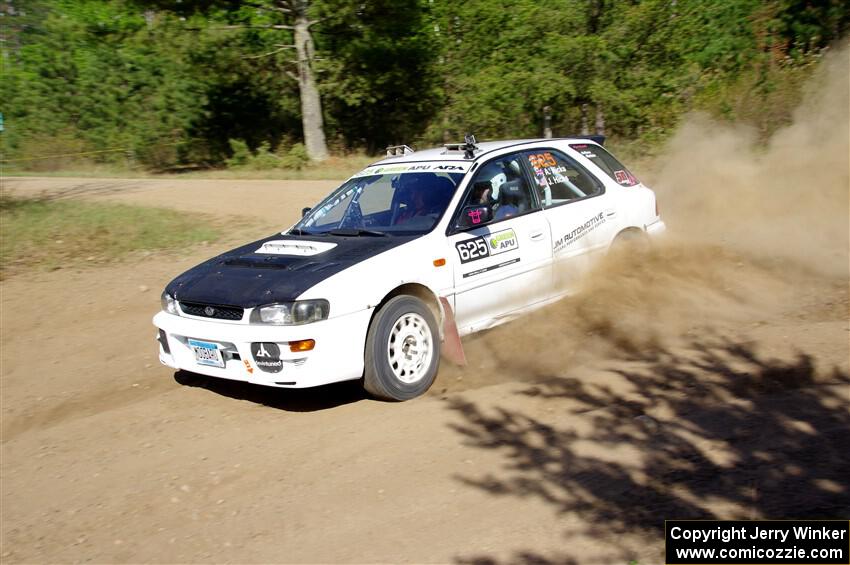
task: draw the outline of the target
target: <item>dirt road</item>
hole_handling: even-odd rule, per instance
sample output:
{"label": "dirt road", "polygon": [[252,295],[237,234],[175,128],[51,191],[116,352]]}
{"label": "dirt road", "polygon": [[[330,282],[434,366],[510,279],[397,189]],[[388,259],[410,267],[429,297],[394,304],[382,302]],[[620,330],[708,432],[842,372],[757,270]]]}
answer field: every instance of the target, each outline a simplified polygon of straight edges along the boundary
{"label": "dirt road", "polygon": [[210,246],[134,259],[116,265],[14,275],[2,285],[2,562],[459,562],[656,563],[662,559],[664,518],[848,516],[849,393],[847,277],[824,274],[808,266],[705,245],[673,243],[642,259],[624,258],[595,274],[593,290],[553,309],[465,342],[471,365],[466,370],[445,365],[428,397],[394,405],[366,399],[355,383],[302,391],[272,390],[180,374],[158,365],[151,317],[159,308],[159,290],[175,274],[218,251],[291,222],[333,183],[131,180],[5,179],[6,189],[23,192],[60,191],[71,197],[108,199],[249,217],[236,237]]}
{"label": "dirt road", "polygon": [[648,253],[613,257],[590,275],[583,293],[536,314],[465,341],[469,367],[444,365],[432,390],[424,398],[398,405],[367,400],[354,383],[303,391],[274,390],[174,373],[158,364],[151,317],[159,308],[158,292],[173,275],[221,250],[287,225],[334,184],[322,182],[53,179],[2,179],[2,190],[158,205],[230,219],[229,237],[215,244],[80,269],[18,272],[1,282],[0,560],[5,563],[38,562],[613,563],[662,563],[664,518],[850,517],[850,310],[848,276],[850,261],[850,144],[846,57],[835,57],[816,80],[791,124],[758,148],[746,129],[713,124],[700,117],[685,122],[650,177],[671,231],[668,240]]}

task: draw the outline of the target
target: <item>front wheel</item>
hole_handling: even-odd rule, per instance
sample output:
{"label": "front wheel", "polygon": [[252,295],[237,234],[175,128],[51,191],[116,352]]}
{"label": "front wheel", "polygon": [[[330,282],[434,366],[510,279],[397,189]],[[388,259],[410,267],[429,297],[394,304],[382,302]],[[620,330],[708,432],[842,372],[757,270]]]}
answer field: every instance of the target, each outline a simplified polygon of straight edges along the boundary
{"label": "front wheel", "polygon": [[437,323],[432,312],[422,300],[408,295],[392,297],[374,316],[367,335],[365,357],[364,386],[368,392],[378,398],[399,401],[415,398],[427,391],[435,379],[440,358],[440,343]]}

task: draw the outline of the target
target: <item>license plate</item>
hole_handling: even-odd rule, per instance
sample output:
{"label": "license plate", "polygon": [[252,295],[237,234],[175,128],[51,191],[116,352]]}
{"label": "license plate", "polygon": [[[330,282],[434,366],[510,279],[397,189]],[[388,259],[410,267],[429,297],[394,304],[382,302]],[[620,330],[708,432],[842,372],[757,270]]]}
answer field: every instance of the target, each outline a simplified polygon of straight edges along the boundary
{"label": "license plate", "polygon": [[222,357],[221,352],[218,348],[217,344],[193,339],[189,339],[188,342],[191,348],[194,350],[196,361],[199,365],[203,365],[223,368],[225,365]]}

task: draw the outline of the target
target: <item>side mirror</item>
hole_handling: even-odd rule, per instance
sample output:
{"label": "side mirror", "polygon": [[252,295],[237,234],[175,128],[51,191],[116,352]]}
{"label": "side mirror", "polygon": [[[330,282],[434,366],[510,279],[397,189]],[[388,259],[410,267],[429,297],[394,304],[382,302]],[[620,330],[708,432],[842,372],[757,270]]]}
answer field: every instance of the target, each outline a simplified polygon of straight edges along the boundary
{"label": "side mirror", "polygon": [[309,207],[304,207],[301,212],[302,214],[302,218],[306,216],[311,210],[311,208]]}
{"label": "side mirror", "polygon": [[485,224],[491,220],[493,216],[493,211],[491,206],[487,205],[472,205],[464,207],[457,223],[459,228],[464,229],[476,227]]}

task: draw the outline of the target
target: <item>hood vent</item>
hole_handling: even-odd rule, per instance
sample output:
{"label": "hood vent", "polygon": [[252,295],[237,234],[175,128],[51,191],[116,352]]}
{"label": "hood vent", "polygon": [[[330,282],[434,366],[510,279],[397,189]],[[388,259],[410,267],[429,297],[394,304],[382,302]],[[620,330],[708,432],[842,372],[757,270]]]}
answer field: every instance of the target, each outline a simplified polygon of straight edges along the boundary
{"label": "hood vent", "polygon": [[320,254],[336,247],[337,243],[297,240],[275,240],[266,242],[254,253],[263,254],[283,255],[296,256],[311,256]]}

